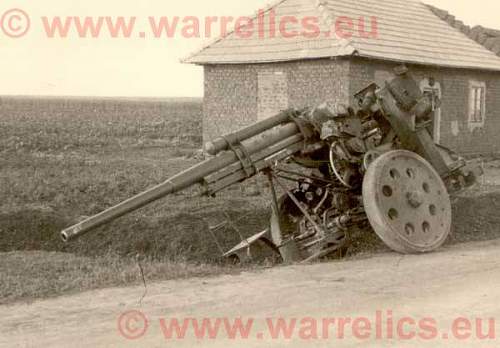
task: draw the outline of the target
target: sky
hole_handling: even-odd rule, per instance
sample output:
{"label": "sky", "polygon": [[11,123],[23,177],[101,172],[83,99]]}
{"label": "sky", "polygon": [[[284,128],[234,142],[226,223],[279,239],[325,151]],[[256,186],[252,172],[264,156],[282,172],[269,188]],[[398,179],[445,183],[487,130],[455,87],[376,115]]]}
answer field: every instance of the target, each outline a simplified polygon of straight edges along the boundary
{"label": "sky", "polygon": [[[181,19],[187,16],[202,18],[209,16],[241,16],[250,15],[269,4],[269,0],[245,0],[241,1],[227,0],[98,0],[3,0],[0,9],[1,22],[0,39],[0,95],[29,95],[159,97],[199,97],[203,95],[203,71],[202,67],[179,63],[181,59],[193,52],[207,42],[207,38],[191,38],[178,35],[172,38],[152,38],[149,17],[154,17],[157,22],[161,16],[168,17],[172,23],[177,15]],[[70,16],[114,17],[123,16],[127,18],[136,17],[133,34],[130,38],[112,38],[104,34],[98,38],[80,38],[74,31],[74,22],[66,38],[49,38],[47,32],[53,19],[60,16],[62,23]],[[481,25],[499,29],[500,2],[496,0],[426,0],[425,2],[447,10],[469,25]],[[29,29],[25,32],[27,21],[25,15],[29,18]],[[211,38],[217,34],[214,29]]]}

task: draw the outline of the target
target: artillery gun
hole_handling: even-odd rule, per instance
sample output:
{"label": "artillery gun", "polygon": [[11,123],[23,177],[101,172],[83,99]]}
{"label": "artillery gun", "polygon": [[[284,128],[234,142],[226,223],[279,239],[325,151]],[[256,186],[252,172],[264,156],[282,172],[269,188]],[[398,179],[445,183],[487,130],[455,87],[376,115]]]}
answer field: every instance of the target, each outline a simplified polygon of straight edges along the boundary
{"label": "artillery gun", "polygon": [[423,95],[409,72],[404,67],[398,69],[394,78],[383,86],[372,84],[355,95],[356,107],[322,105],[318,107],[284,111],[275,116],[236,132],[216,139],[205,145],[205,151],[213,157],[124,202],[62,231],[62,238],[66,242],[159,199],[199,184],[204,194],[210,196],[234,184],[243,182],[259,174],[265,175],[270,184],[271,204],[271,219],[267,229],[244,241],[225,255],[243,260],[251,257],[252,249],[257,245],[265,245],[286,262],[308,261],[327,256],[345,248],[353,231],[373,229],[386,245],[399,253],[421,253],[433,251],[442,245],[450,233],[452,217],[450,195],[473,185],[482,172],[479,166],[469,163],[448,149],[434,143],[431,135],[433,103]]}

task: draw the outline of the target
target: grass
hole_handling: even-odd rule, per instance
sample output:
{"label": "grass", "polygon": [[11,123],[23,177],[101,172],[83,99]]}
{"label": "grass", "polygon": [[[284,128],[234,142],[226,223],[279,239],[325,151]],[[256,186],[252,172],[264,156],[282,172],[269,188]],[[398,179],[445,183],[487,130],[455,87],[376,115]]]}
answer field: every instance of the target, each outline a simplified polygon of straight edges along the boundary
{"label": "grass", "polygon": [[174,165],[170,160],[201,147],[201,102],[163,102],[155,100],[133,101],[124,100],[58,99],[33,99],[11,98],[2,100],[0,111],[0,191],[2,211],[20,208],[30,204],[41,205],[70,214],[91,215],[109,204],[115,203],[143,190],[147,186],[160,181],[177,170],[184,169],[194,162],[178,161]]}
{"label": "grass", "polygon": [[12,303],[18,301],[32,301],[37,299],[80,292],[86,290],[108,287],[138,285],[142,285],[141,267],[147,281],[175,279],[200,276],[211,276],[231,272],[237,272],[236,268],[215,265],[165,261],[147,260],[138,261],[131,258],[123,258],[112,256],[95,258],[78,256],[55,252],[34,252],[18,252],[0,253],[0,272],[1,276],[0,289],[0,305]]}
{"label": "grass", "polygon": [[[0,303],[39,298],[111,286],[135,284],[139,281],[136,257],[143,259],[147,281],[214,274],[233,270],[220,265],[220,250],[208,231],[208,226],[217,224],[228,217],[237,218],[248,214],[242,221],[242,235],[249,235],[259,231],[266,225],[266,203],[263,197],[246,198],[237,186],[216,199],[198,198],[190,191],[172,196],[106,226],[70,244],[63,244],[59,237],[60,230],[86,216],[93,215],[138,193],[197,163],[190,155],[201,147],[201,102],[190,100],[148,100],[4,98],[0,109],[0,264]],[[217,236],[219,243],[227,250],[241,240],[235,231],[222,230]]]}
{"label": "grass", "polygon": [[0,110],[0,151],[13,153],[26,152],[31,154],[44,153],[58,154],[81,150],[85,153],[101,153],[104,147],[123,148],[167,147],[171,149],[201,145],[201,102],[197,100],[190,101],[132,100],[94,99],[14,98],[3,98]]}

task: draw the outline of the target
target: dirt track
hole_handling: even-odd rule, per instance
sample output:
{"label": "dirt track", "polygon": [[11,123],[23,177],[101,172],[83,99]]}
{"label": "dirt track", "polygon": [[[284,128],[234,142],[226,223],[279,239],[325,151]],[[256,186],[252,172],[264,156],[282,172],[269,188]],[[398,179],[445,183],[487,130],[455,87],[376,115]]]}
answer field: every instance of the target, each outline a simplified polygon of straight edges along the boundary
{"label": "dirt track", "polygon": [[[140,287],[103,290],[38,302],[30,305],[21,304],[0,308],[2,333],[0,337],[0,347],[116,347],[205,346],[216,347],[325,346],[346,347],[369,346],[425,347],[498,346],[496,341],[458,341],[453,338],[443,340],[440,333],[449,331],[452,320],[459,316],[488,318],[493,317],[500,318],[500,241],[456,245],[432,254],[421,256],[403,256],[391,253],[361,260],[279,268],[233,276],[205,279],[196,279],[149,284],[148,293],[142,303],[138,304],[144,289]],[[256,318],[253,332],[267,332],[264,317],[300,318],[363,317],[374,318],[377,310],[394,310],[394,317],[410,316],[416,319],[432,316],[439,323],[439,338],[426,342],[417,339],[401,342],[394,340],[368,343],[354,338],[347,331],[345,340],[338,339],[305,341],[297,337],[290,341],[283,341],[258,339],[255,333],[246,340],[205,340],[197,342],[189,338],[173,342],[165,341],[159,328],[159,318],[211,317]],[[136,308],[150,317],[149,331],[140,340],[130,341],[120,336],[117,329],[117,320],[122,313]],[[142,326],[134,320],[130,326],[134,330]]]}

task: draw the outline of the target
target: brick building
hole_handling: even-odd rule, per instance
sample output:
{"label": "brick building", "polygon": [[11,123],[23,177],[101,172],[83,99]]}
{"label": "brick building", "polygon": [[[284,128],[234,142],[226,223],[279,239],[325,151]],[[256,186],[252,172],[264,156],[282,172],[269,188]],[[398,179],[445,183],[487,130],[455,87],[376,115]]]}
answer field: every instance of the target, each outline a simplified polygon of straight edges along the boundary
{"label": "brick building", "polygon": [[[452,25],[440,11],[415,0],[280,0],[256,15],[252,26],[241,27],[228,35],[206,46],[186,59],[186,63],[204,65],[205,83],[204,110],[204,139],[208,140],[220,134],[232,131],[291,107],[298,108],[328,103],[351,103],[353,94],[373,81],[380,83],[392,76],[393,67],[406,63],[420,83],[422,90],[440,94],[443,104],[436,112],[434,131],[436,141],[464,153],[487,153],[500,152],[500,57],[464,33],[462,29]],[[305,18],[316,18],[314,35],[307,24]],[[286,30],[275,31],[287,17]],[[255,30],[251,36],[245,35],[250,29]]]}

